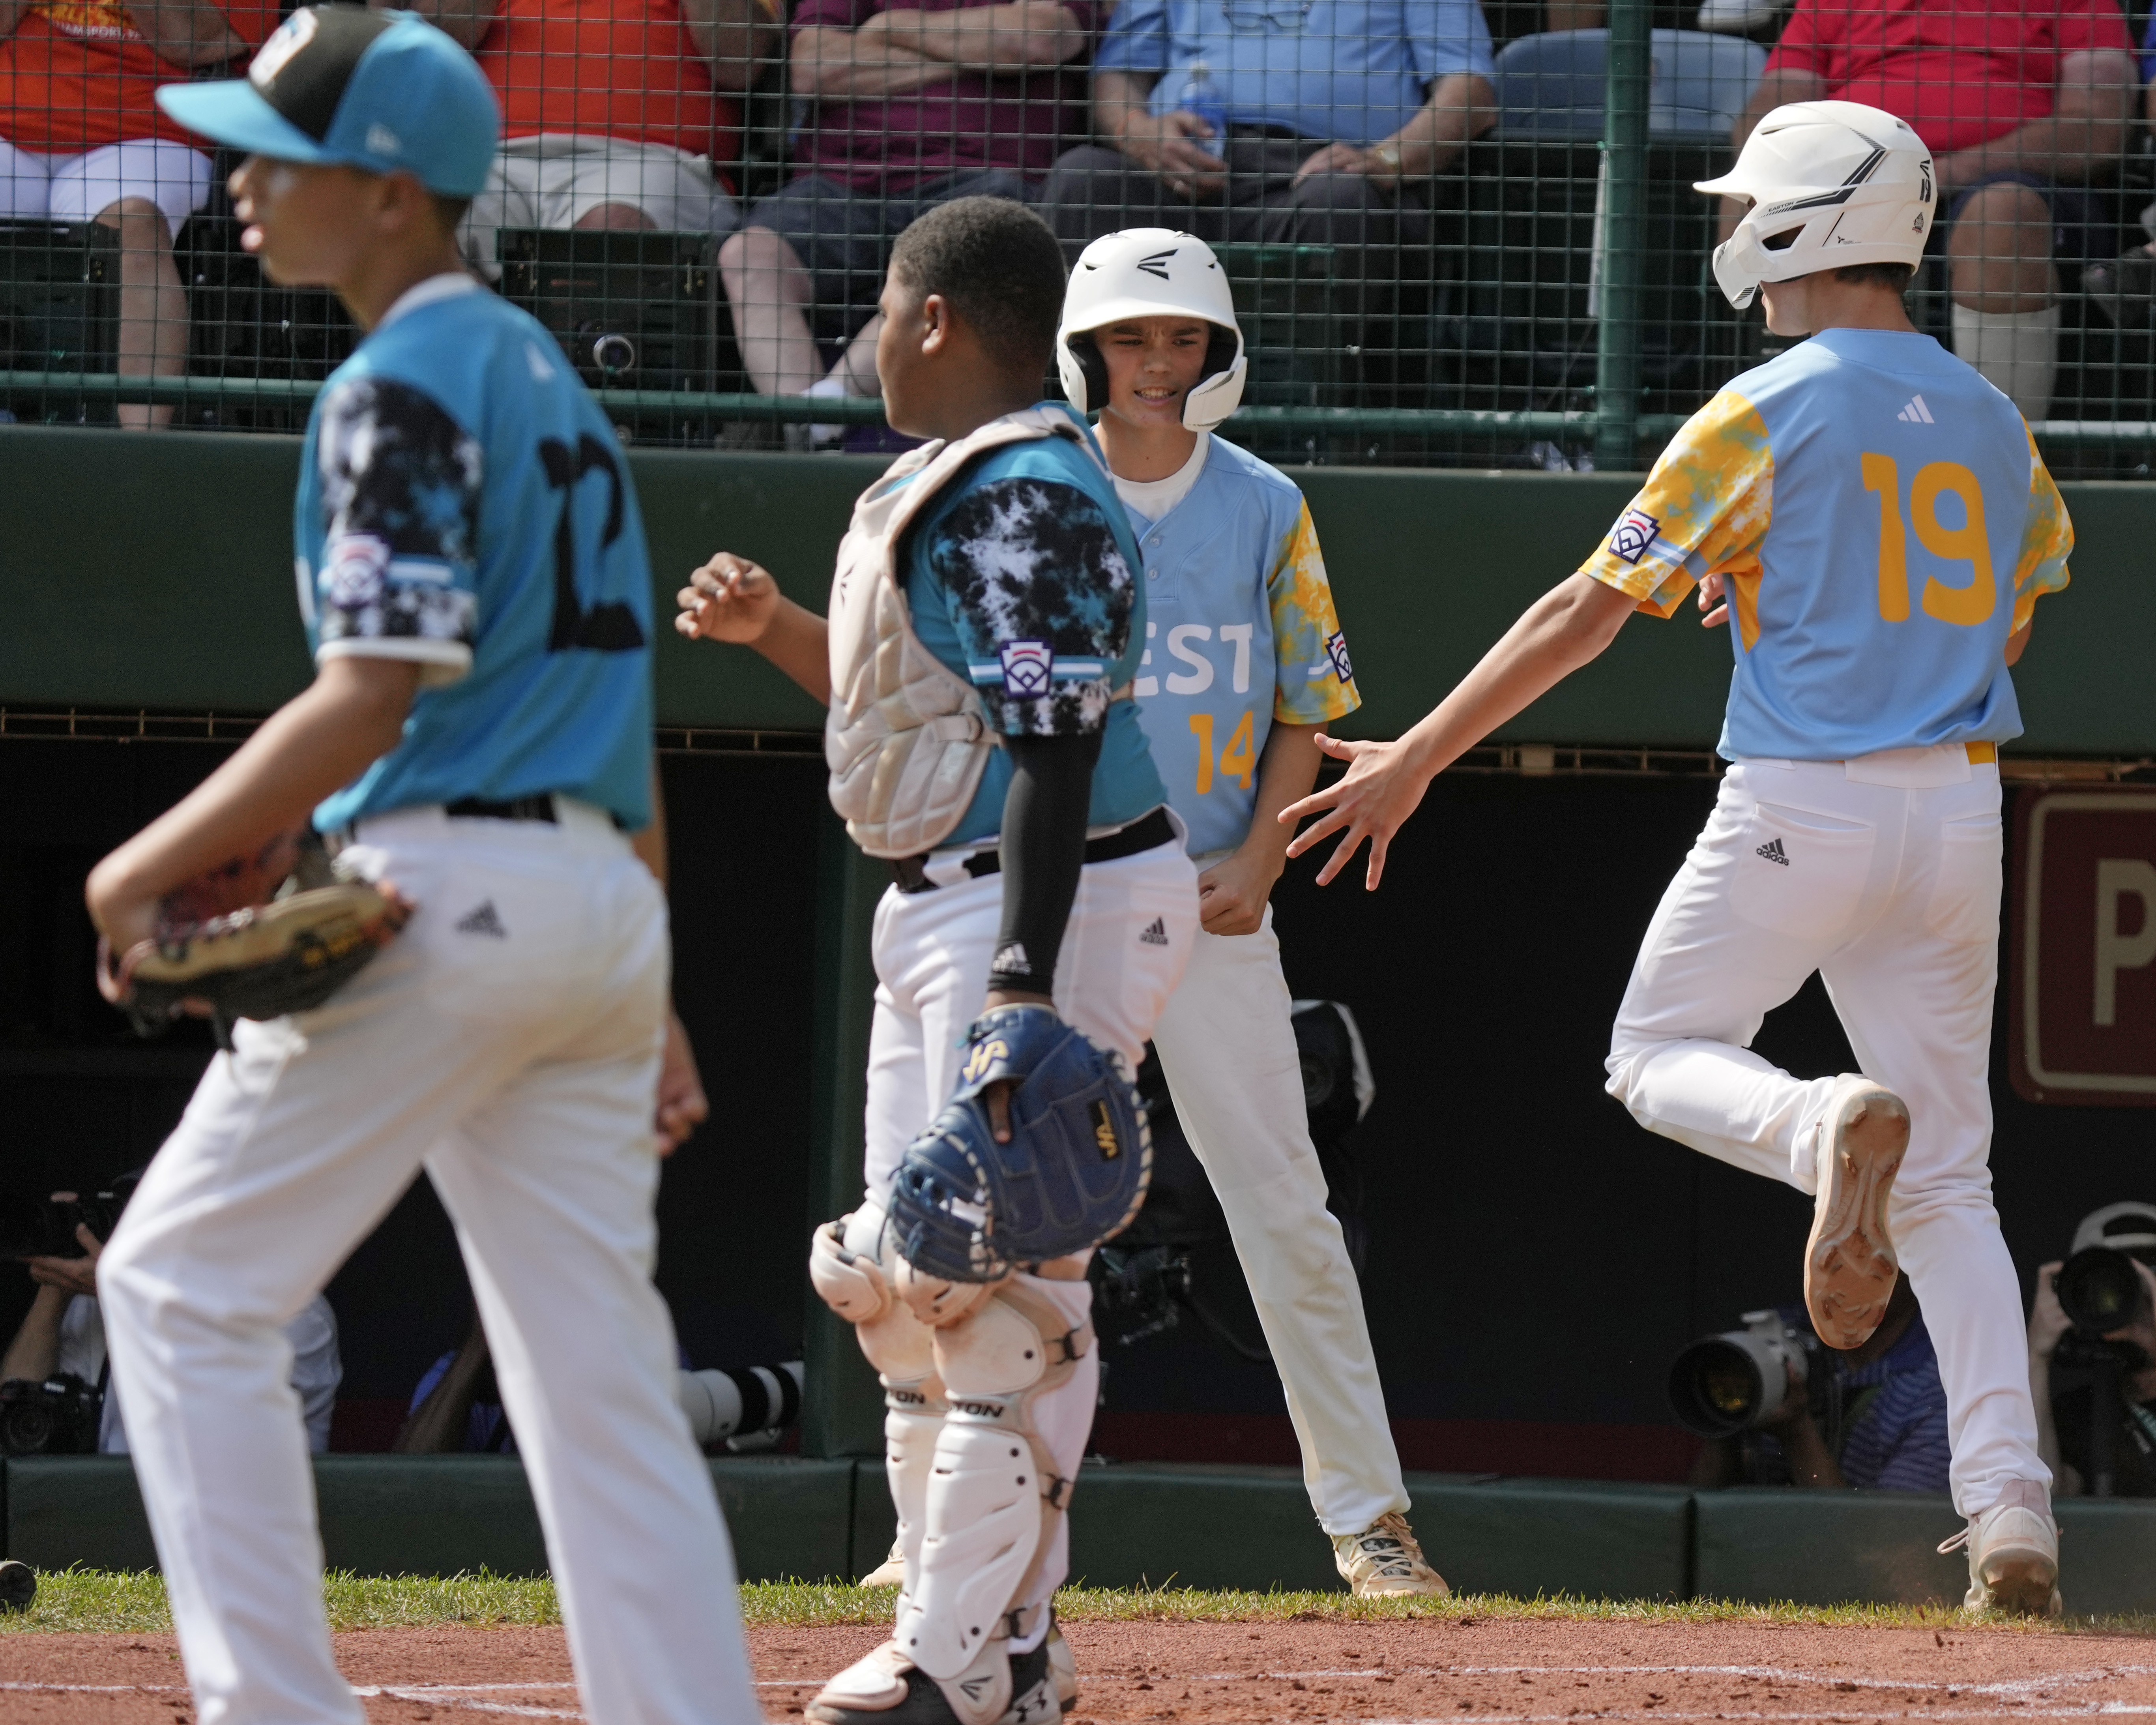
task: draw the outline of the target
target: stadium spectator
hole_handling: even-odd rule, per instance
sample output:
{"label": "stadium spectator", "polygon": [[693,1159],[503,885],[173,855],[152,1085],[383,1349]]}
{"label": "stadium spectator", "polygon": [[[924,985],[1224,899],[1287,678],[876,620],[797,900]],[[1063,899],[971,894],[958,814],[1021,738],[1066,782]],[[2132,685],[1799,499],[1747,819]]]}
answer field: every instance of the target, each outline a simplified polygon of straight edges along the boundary
{"label": "stadium spectator", "polygon": [[1333,244],[1356,254],[1336,263],[1341,279],[1358,279],[1418,220],[1396,221],[1404,193],[1441,171],[1495,118],[1490,31],[1473,0],[1123,0],[1097,53],[1093,82],[1094,117],[1101,143],[1075,147],[1057,161],[1038,202],[1073,257],[1091,239],[1130,226],[1156,225],[1189,231],[1205,239]]}
{"label": "stadium spectator", "polygon": [[[2054,260],[2107,257],[2118,249],[2106,198],[2090,187],[2112,176],[2124,152],[2138,80],[2130,38],[2116,0],[1881,0],[1859,7],[1848,0],[1798,0],[1732,140],[1739,148],[1761,116],[1780,104],[1830,97],[1871,104],[1907,120],[1933,153],[1950,269],[1953,350],[1995,385],[2033,422],[2047,414],[2055,372],[2059,282]],[[1737,218],[1725,207],[1725,234]]]}
{"label": "stadium spectator", "polygon": [[466,258],[493,276],[496,233],[501,227],[727,233],[739,220],[730,170],[739,160],[743,97],[778,50],[780,0],[412,0],[413,8],[472,51],[495,87],[504,112],[503,140],[487,185],[474,202],[459,234]]}
{"label": "stadium spectator", "polygon": [[[155,88],[201,69],[221,66],[249,54],[280,22],[275,0],[162,0],[129,8],[116,0],[5,0],[0,18],[0,219],[95,223],[117,230],[120,272],[116,369],[123,377],[183,376],[191,341],[187,300],[172,253],[176,233],[209,198],[213,163],[155,108]],[[172,408],[130,403],[119,407],[120,424],[136,428],[169,424]]]}
{"label": "stadium spectator", "polygon": [[[814,104],[810,122],[795,138],[796,178],[751,210],[745,227],[723,244],[718,258],[742,359],[757,388],[768,393],[875,394],[874,305],[890,249],[897,234],[925,211],[965,195],[1024,198],[1069,139],[1085,132],[1082,84],[1065,68],[1083,55],[1107,8],[1106,0],[933,0],[928,4],[886,5],[886,0],[802,0],[793,14],[792,94]],[[817,336],[850,342],[835,366],[826,367],[817,347]]]}
{"label": "stadium spectator", "polygon": [[[39,1383],[62,1373],[90,1386],[101,1396],[96,1450],[104,1454],[126,1454],[129,1447],[118,1399],[108,1381],[105,1336],[95,1284],[96,1266],[105,1243],[86,1226],[78,1224],[75,1235],[84,1251],[80,1257],[38,1256],[26,1260],[26,1268],[38,1288],[31,1307],[0,1360],[0,1379]],[[290,1385],[299,1398],[311,1451],[326,1451],[341,1370],[336,1320],[326,1298],[318,1294],[285,1328],[294,1353]],[[73,1193],[54,1194],[55,1200],[72,1199]]]}
{"label": "stadium spectator", "polygon": [[[1944,1492],[1948,1489],[1948,1409],[1937,1358],[1909,1280],[1899,1276],[1884,1317],[1871,1337],[1855,1350],[1824,1353],[1825,1383],[1814,1387],[1791,1378],[1791,1393],[1776,1414],[1758,1430],[1763,1444],[1751,1433],[1708,1441],[1695,1466],[1690,1483],[1700,1488],[1718,1488],[1736,1484],[1787,1483],[1805,1488],[1860,1488]],[[1802,1306],[1782,1309],[1784,1322],[1809,1334],[1810,1323]]]}

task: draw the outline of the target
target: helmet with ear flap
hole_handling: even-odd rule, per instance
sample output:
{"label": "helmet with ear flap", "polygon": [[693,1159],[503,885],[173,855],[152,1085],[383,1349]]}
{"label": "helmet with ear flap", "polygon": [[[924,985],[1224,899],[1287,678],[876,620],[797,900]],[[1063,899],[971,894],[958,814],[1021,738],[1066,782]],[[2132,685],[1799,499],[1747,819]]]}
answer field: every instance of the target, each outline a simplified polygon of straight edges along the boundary
{"label": "helmet with ear flap", "polygon": [[1183,398],[1182,422],[1189,429],[1207,433],[1232,415],[1240,401],[1248,362],[1227,279],[1211,249],[1188,234],[1165,228],[1132,228],[1105,236],[1086,247],[1070,280],[1056,351],[1059,376],[1066,397],[1081,413],[1096,413],[1106,404],[1109,380],[1096,332],[1112,324],[1154,317],[1182,316],[1206,322],[1210,332],[1199,379]]}

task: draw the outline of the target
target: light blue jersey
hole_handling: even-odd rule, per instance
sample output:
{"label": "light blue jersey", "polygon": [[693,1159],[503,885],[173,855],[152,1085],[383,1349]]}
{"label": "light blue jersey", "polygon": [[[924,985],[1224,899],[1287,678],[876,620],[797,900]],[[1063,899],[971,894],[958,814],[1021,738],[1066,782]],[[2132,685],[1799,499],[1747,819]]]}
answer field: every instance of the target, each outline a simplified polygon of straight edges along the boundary
{"label": "light blue jersey", "polygon": [[1208,437],[1204,465],[1189,491],[1156,521],[1126,505],[1145,565],[1147,647],[1134,685],[1142,724],[1194,857],[1235,850],[1244,841],[1253,815],[1259,763],[1273,722],[1316,724],[1338,718],[1361,705],[1313,525],[1301,492],[1284,474],[1220,438]]}
{"label": "light blue jersey", "polygon": [[1158,76],[1150,105],[1158,114],[1176,107],[1190,66],[1204,61],[1230,123],[1280,126],[1314,139],[1368,145],[1398,131],[1423,107],[1430,85],[1450,74],[1491,74],[1491,38],[1481,9],[1472,0],[1122,0],[1096,55],[1096,68]]}
{"label": "light blue jersey", "polygon": [[1927,336],[1835,328],[1734,379],[1680,431],[1585,572],[1666,616],[1711,572],[1727,578],[1736,664],[1719,752],[1728,759],[1840,760],[1886,750],[1956,743],[1996,746],[2022,731],[2005,649],[2010,636],[2029,623],[2036,598],[2067,584],[2072,525],[2024,423],[2005,397]]}
{"label": "light blue jersey", "polygon": [[423,678],[398,745],[316,810],[316,826],[327,832],[405,806],[560,793],[609,810],[631,831],[648,824],[652,720],[649,569],[638,506],[615,434],[541,324],[462,276],[439,276],[410,292],[326,382],[310,419],[295,512],[296,574],[309,639],[319,662],[346,654],[418,660]]}
{"label": "light blue jersey", "polygon": [[[1132,701],[1111,696],[1131,682],[1145,639],[1146,596],[1128,525],[1106,472],[1077,440],[1055,435],[990,450],[947,483],[910,526],[901,562],[912,624],[924,646],[980,691],[992,726],[1004,735],[1103,735],[1092,778],[1088,825],[1096,829],[1123,826],[1168,801]],[[945,845],[974,844],[999,833],[1012,767],[1008,751],[993,750],[975,796]]]}

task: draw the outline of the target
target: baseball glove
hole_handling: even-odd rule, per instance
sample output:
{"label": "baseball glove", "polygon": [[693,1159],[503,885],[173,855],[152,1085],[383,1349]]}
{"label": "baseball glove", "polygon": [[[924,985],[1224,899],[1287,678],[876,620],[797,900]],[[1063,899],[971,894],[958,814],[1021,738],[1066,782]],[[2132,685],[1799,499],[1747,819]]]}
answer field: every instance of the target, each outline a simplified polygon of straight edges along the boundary
{"label": "baseball glove", "polygon": [[341,874],[324,854],[316,834],[279,834],[253,857],[236,860],[177,889],[162,901],[157,933],[117,955],[100,940],[96,978],[104,997],[126,1012],[138,1035],[157,1036],[182,1016],[208,1016],[215,1024],[220,1045],[229,1046],[228,1025],[236,1019],[268,1019],[322,1005],[403,928],[412,908],[394,890]]}

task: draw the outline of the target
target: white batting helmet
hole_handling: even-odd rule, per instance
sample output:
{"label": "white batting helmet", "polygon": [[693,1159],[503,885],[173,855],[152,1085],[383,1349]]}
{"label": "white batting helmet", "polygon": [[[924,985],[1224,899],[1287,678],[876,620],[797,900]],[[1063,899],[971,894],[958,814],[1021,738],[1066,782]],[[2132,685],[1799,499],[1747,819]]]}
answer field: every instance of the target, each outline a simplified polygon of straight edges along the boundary
{"label": "white batting helmet", "polygon": [[1056,346],[1059,376],[1067,398],[1081,414],[1097,412],[1107,403],[1108,377],[1093,333],[1113,323],[1176,313],[1199,318],[1214,328],[1199,382],[1184,398],[1181,419],[1187,429],[1206,433],[1229,418],[1241,401],[1248,362],[1226,276],[1209,246],[1190,234],[1159,228],[1143,228],[1110,234],[1087,245],[1070,279]]}
{"label": "white batting helmet", "polygon": [[1881,110],[1848,101],[1820,100],[1788,104],[1768,112],[1748,139],[1732,171],[1717,179],[1696,183],[1696,191],[1748,199],[1751,206],[1730,237],[1712,254],[1717,281],[1733,306],[1748,307],[1763,282],[1780,282],[1825,270],[1868,263],[1918,264],[1935,215],[1936,183],[1930,152],[1909,125]]}

